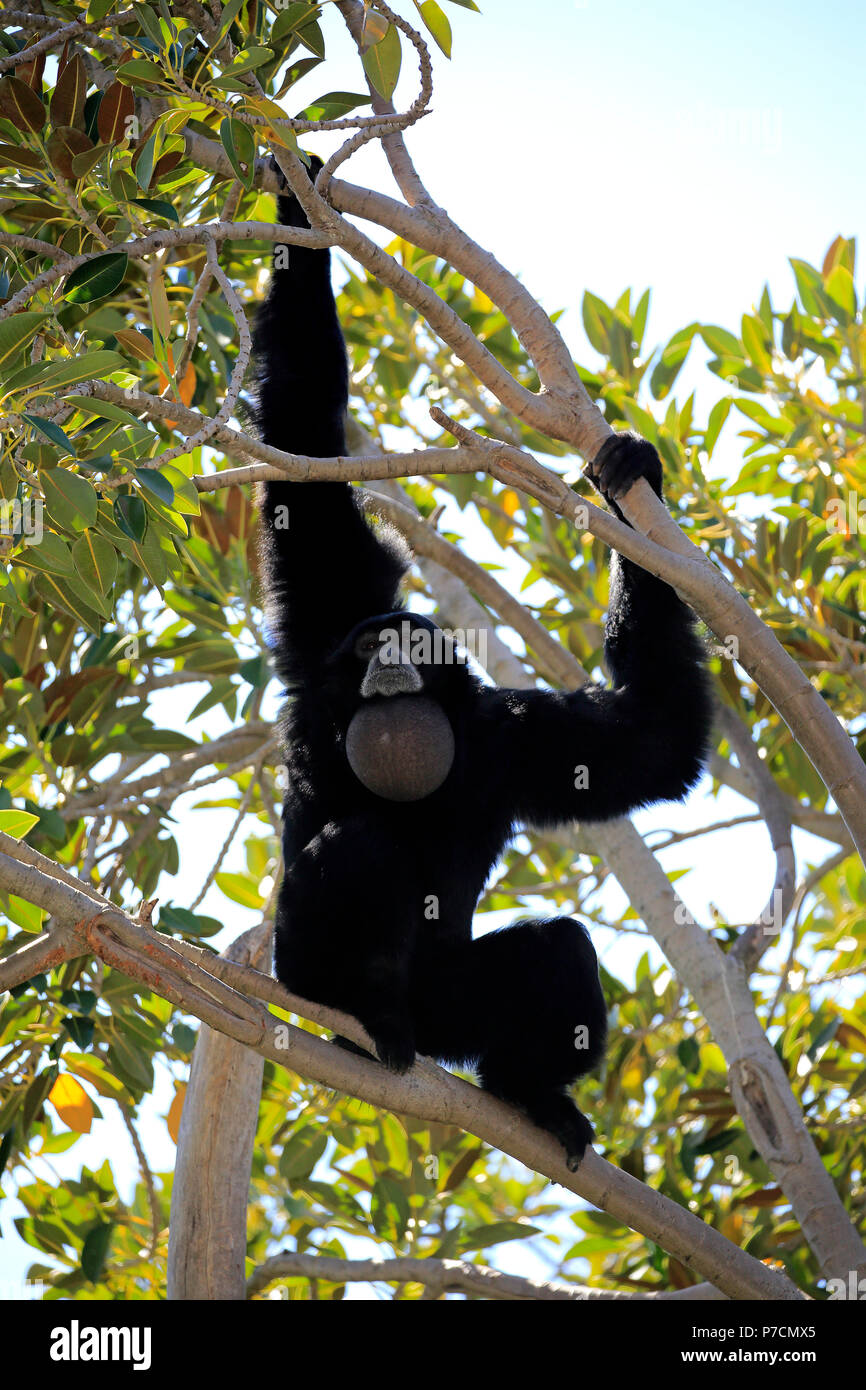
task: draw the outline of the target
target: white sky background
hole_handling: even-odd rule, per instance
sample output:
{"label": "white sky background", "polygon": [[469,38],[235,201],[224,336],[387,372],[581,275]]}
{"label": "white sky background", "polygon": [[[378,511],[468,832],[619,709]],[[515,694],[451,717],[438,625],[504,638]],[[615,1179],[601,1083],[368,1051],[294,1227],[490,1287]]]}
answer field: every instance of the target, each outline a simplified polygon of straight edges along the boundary
{"label": "white sky background", "polygon": [[[408,134],[408,145],[434,197],[472,236],[521,277],[548,310],[568,309],[560,325],[577,359],[591,366],[598,360],[583,334],[579,302],[587,287],[611,303],[627,287],[653,290],[645,346],[661,343],[692,319],[736,329],[768,281],[775,306],[789,306],[794,290],[789,255],[819,264],[835,234],[858,235],[864,228],[862,60],[866,12],[855,0],[831,0],[819,7],[795,0],[709,7],[679,0],[647,5],[639,0],[486,0],[482,16],[445,3],[455,37],[451,64],[434,49],[434,111]],[[774,870],[765,829],[748,826],[676,848],[661,859],[666,868],[692,866],[679,885],[695,915],[705,922],[711,900],[733,921],[746,921],[766,903]],[[162,898],[186,906],[194,899],[233,816],[213,810],[180,817],[183,875],[160,886]],[[136,1179],[127,1132],[112,1116],[53,1164],[64,1176],[76,1176],[82,1163],[97,1167],[108,1151],[122,1188]],[[299,86],[289,114],[326,90],[363,90],[357,62],[334,13],[325,19],[330,59]],[[663,807],[637,817],[638,826],[690,827],[751,809],[729,792],[713,803],[699,790],[685,807]],[[0,1221],[0,1297],[21,1297],[18,1282],[39,1253],[19,1241],[10,1220],[23,1209],[6,1201]],[[173,1091],[165,1072],[144,1111],[143,1138],[154,1168],[173,1167],[174,1148],[163,1121]],[[695,388],[699,418],[721,391],[695,350],[675,387],[681,401]],[[395,192],[380,150],[367,146],[339,173],[348,180]],[[640,941],[603,932],[596,943],[609,969],[630,977]],[[228,940],[255,918],[213,888],[200,909],[224,920]],[[166,692],[154,718],[175,729],[204,690]],[[447,524],[465,535],[476,558],[484,529],[453,509]],[[739,458],[735,411],[717,450],[723,465],[735,467]],[[413,99],[418,78],[406,51],[396,101],[402,108]],[[800,860],[824,858],[830,847],[800,834]],[[315,151],[330,152],[334,139],[308,139]],[[243,868],[239,842],[224,868]],[[495,1263],[517,1269],[506,1245]],[[212,715],[200,727],[219,732]],[[497,925],[517,913],[483,919]]]}

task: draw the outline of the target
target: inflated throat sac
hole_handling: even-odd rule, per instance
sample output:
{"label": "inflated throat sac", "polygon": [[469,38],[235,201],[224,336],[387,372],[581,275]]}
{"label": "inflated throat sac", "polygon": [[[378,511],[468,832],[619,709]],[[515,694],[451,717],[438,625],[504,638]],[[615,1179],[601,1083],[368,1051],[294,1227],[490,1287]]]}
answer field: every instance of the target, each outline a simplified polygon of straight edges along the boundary
{"label": "inflated throat sac", "polygon": [[421,800],[436,791],[446,779],[454,761],[455,743],[452,728],[440,705],[429,697],[421,695],[400,695],[373,700],[361,706],[350,722],[346,737],[346,754],[352,770],[362,784],[375,795],[395,802],[409,802]]}

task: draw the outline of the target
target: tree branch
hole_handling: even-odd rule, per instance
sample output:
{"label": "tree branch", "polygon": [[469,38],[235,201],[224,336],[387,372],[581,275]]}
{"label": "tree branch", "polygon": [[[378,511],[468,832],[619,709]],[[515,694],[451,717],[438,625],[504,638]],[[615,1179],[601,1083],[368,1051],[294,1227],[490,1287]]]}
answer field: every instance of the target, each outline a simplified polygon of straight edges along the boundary
{"label": "tree branch", "polygon": [[[218,1002],[215,978],[200,970],[186,979],[177,962],[194,969],[170,945],[141,940],[150,936],[117,908],[93,917],[91,896],[0,854],[0,884],[42,906],[75,930],[84,946],[106,962],[276,1064],[289,1067],[312,1080],[389,1109],[417,1116],[421,1120],[459,1125],[631,1225],[730,1296],[796,1301],[803,1296],[790,1281],[751,1258],[686,1210],[608,1164],[589,1149],[575,1175],[566,1166],[560,1145],[510,1106],[428,1062],[418,1063],[407,1073],[399,1076],[373,1061],[350,1053],[278,1020],[248,1000],[241,1001],[233,990],[229,1008]],[[309,1008],[308,1017],[318,1023],[318,1009]]]}
{"label": "tree branch", "polygon": [[668,1291],[643,1291],[596,1289],[585,1285],[558,1283],[507,1274],[496,1269],[462,1260],[406,1257],[351,1259],[286,1251],[270,1258],[257,1268],[247,1281],[247,1298],[259,1294],[277,1280],[292,1278],[323,1279],[336,1284],[351,1282],[390,1283],[417,1283],[425,1285],[429,1295],[437,1298],[449,1292],[465,1292],[489,1299],[511,1301],[624,1301],[643,1300],[666,1301],[726,1301],[724,1295],[706,1282],[682,1290]]}
{"label": "tree branch", "polygon": [[757,794],[758,804],[769,832],[776,861],[775,878],[768,905],[755,921],[742,933],[732,948],[732,956],[743,963],[747,974],[754,970],[772,937],[778,937],[795,899],[796,864],[792,841],[792,823],[783,796],[767,766],[759,757],[748,729],[729,706],[718,705],[717,718],[741,766],[747,768]]}

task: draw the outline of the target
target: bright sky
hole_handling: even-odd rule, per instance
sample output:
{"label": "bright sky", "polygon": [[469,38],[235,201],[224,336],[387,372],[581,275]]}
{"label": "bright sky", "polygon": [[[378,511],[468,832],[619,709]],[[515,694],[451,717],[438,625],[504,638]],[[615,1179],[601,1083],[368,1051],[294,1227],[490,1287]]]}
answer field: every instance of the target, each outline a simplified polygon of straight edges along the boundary
{"label": "bright sky", "polygon": [[[692,319],[735,328],[767,280],[779,304],[789,303],[794,289],[788,256],[819,262],[835,234],[858,235],[866,222],[866,189],[862,176],[862,66],[866,11],[856,0],[828,0],[819,8],[799,0],[764,0],[760,7],[737,0],[720,7],[668,0],[650,6],[637,0],[486,0],[482,16],[445,3],[454,31],[454,61],[436,58],[434,112],[409,134],[409,145],[434,196],[469,233],[524,279],[548,310],[567,308],[562,326],[579,360],[596,360],[583,335],[578,306],[585,287],[612,301],[628,286],[653,293],[646,343],[661,342]],[[693,911],[703,915],[711,899],[740,921],[764,905],[773,877],[766,835],[748,828],[725,834],[722,882],[713,837],[673,851],[667,867],[694,865],[684,885]],[[103,1123],[56,1166],[71,1176],[83,1161],[97,1167],[108,1147],[116,1172],[133,1179],[128,1140],[121,1125],[111,1124],[108,1138]],[[205,851],[221,842],[229,818],[212,811],[213,831],[203,835],[200,815],[184,875],[189,893],[173,882],[164,896],[191,901],[210,865]],[[740,799],[728,795],[712,807],[697,795],[688,806],[649,813],[653,824],[682,827],[746,810]],[[360,90],[356,60],[344,42],[345,63],[306,78],[296,107],[330,89]],[[171,1097],[165,1078],[143,1135],[155,1167],[172,1165],[173,1147],[161,1119]],[[0,1249],[0,1296],[21,1297],[16,1284],[37,1254],[13,1236]],[[343,172],[348,179],[394,191],[384,159],[368,147]],[[213,889],[201,909],[221,916],[232,936],[253,918]],[[414,97],[416,76],[406,57],[396,100],[404,106]],[[686,391],[701,381],[700,359],[682,378]],[[611,969],[625,963],[613,942],[604,952]],[[699,388],[699,407],[713,396],[706,376]],[[8,1237],[13,1213],[6,1202],[1,1227]],[[826,852],[827,847],[801,836],[800,847]],[[332,148],[321,139],[309,145],[323,152]],[[333,14],[325,32],[339,35]],[[180,727],[176,703],[170,725]]]}
{"label": "bright sky", "polygon": [[[864,224],[862,61],[866,10],[854,0],[831,0],[819,7],[797,0],[707,6],[676,0],[647,5],[640,0],[488,0],[482,16],[445,3],[454,31],[453,61],[436,56],[433,110],[407,137],[432,193],[469,232],[523,278],[549,309],[578,307],[585,287],[611,300],[627,286],[654,291],[647,341],[662,340],[693,319],[735,326],[767,280],[783,302],[794,289],[787,257],[820,258],[837,232],[851,236]],[[402,105],[415,95],[415,75],[406,57],[396,98]],[[378,155],[362,150],[345,175],[360,182]],[[572,345],[579,355],[587,348],[578,318],[570,323]],[[318,70],[305,80],[322,88]],[[347,87],[359,89],[347,66]]]}

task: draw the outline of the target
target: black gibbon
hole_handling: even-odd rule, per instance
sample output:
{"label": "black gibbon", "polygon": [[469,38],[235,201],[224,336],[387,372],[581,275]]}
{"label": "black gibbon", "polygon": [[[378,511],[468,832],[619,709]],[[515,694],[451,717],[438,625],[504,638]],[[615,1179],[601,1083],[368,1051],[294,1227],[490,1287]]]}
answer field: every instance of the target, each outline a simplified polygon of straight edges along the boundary
{"label": "black gibbon", "polygon": [[[472,940],[473,911],[492,868],[518,826],[606,820],[661,800],[681,800],[700,776],[709,730],[708,690],[693,615],[672,588],[622,557],[614,556],[605,650],[611,688],[588,685],[571,693],[487,687],[459,659],[445,659],[437,625],[403,608],[399,585],[409,559],[400,542],[367,524],[351,484],[266,482],[260,493],[268,628],[277,670],[292,693],[283,724],[288,785],[283,814],[284,875],[276,912],[276,975],[291,991],[354,1015],[370,1033],[382,1063],[401,1072],[420,1054],[475,1068],[481,1084],[562,1141],[570,1168],[577,1167],[593,1131],[566,1089],[602,1058],[607,1013],[594,949],[585,926],[572,917],[522,921]],[[346,453],[347,355],[331,288],[329,251],[291,247],[286,268],[276,268],[256,323],[259,428],[268,445],[318,457]],[[620,433],[607,441],[588,472],[609,505],[640,476],[661,496],[662,467],[655,448],[636,436]],[[293,196],[278,201],[280,223],[309,225]]]}

